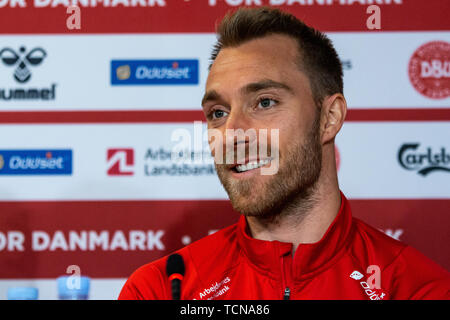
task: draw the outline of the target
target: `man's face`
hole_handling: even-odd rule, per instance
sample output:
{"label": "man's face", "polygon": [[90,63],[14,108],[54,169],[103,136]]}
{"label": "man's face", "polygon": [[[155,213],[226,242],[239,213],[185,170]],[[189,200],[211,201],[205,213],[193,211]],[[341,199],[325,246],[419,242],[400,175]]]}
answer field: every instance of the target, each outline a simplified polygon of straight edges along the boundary
{"label": "man's face", "polygon": [[[202,103],[209,129],[219,130],[223,135],[223,151],[225,155],[228,129],[254,130],[258,133],[263,129],[267,129],[268,137],[267,143],[253,139],[234,139],[234,152],[239,145],[245,144],[247,152],[244,163],[255,161],[264,168],[274,164],[267,160],[278,161],[278,171],[271,175],[261,175],[261,168],[255,165],[243,166],[238,165],[243,159],[234,159],[233,163],[216,164],[216,169],[220,180],[228,194],[234,208],[242,214],[250,216],[270,217],[275,216],[284,208],[308,193],[318,179],[321,169],[320,112],[314,102],[308,79],[298,66],[299,54],[295,40],[283,35],[272,35],[247,42],[237,47],[222,49],[212,65],[206,84],[206,92]],[[249,159],[248,149],[254,143],[265,146],[269,152],[266,158]],[[271,138],[271,129],[279,130],[279,140]],[[211,146],[214,154],[217,149],[216,145]],[[271,154],[270,150],[277,153],[278,157]]]}

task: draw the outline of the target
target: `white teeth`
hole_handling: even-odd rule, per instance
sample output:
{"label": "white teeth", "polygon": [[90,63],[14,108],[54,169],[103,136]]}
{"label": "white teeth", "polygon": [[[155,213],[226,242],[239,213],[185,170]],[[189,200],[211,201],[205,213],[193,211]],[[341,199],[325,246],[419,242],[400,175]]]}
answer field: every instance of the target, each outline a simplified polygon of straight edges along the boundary
{"label": "white teeth", "polygon": [[243,172],[254,169],[258,168],[267,164],[270,162],[270,159],[266,159],[264,160],[256,161],[252,161],[246,164],[240,165],[239,165],[235,167],[238,172]]}

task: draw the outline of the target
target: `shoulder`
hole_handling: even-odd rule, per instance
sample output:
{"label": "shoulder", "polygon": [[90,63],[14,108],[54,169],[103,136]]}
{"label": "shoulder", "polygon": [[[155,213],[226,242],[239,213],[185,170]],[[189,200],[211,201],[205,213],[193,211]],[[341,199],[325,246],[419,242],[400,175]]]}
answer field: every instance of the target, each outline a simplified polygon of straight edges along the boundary
{"label": "shoulder", "polygon": [[[236,235],[237,223],[192,243],[173,253],[177,253],[182,256],[185,266],[185,275],[183,281],[187,287],[195,288],[209,282],[208,278],[217,276],[218,273],[224,272],[234,266],[237,262],[238,251],[237,246]],[[166,274],[166,264],[169,254],[159,259],[144,265],[134,271],[125,284],[119,296],[119,299],[170,299],[170,290],[168,290],[168,282]]]}
{"label": "shoulder", "polygon": [[237,255],[239,255],[239,247],[237,243],[237,224],[234,224],[228,227],[199,240],[184,248],[185,254],[188,260],[195,265],[198,270],[209,270],[213,263],[215,268],[219,267],[216,265],[218,261],[228,266],[232,265]]}
{"label": "shoulder", "polygon": [[164,275],[158,267],[159,261],[165,259],[163,258],[154,262],[143,265],[134,271],[123,286],[118,298],[120,300],[136,300],[159,299],[170,299],[165,289],[165,281]]}
{"label": "shoulder", "polygon": [[450,273],[439,265],[414,248],[407,246],[401,253],[394,263],[390,267],[390,271],[393,275],[393,280],[396,284],[395,288],[397,296],[404,299],[450,299]]}
{"label": "shoulder", "polygon": [[351,254],[359,260],[363,260],[363,264],[375,264],[381,266],[379,267],[387,266],[395,260],[407,246],[407,245],[387,235],[381,231],[356,218],[353,218],[354,231],[353,244],[351,247]]}
{"label": "shoulder", "polygon": [[370,226],[358,219],[354,218],[355,230],[355,234],[354,243],[351,249],[351,254],[367,266],[372,265],[379,267],[381,274],[381,280],[384,286],[389,288],[391,298],[396,299],[450,299],[450,273],[417,250],[406,244],[392,238],[380,231]]}

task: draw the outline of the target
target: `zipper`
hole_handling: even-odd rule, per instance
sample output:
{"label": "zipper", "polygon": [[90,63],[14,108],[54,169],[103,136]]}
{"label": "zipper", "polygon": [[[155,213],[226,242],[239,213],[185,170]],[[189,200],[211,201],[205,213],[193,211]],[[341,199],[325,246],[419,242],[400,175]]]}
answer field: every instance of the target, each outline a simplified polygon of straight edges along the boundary
{"label": "zipper", "polygon": [[283,300],[290,300],[291,291],[287,284],[285,265],[285,261],[283,261],[287,258],[284,256],[282,257],[281,258],[281,264],[282,280],[284,289],[283,294]]}
{"label": "zipper", "polygon": [[290,298],[290,289],[291,288],[287,287],[284,289],[284,293],[283,300],[289,300]]}

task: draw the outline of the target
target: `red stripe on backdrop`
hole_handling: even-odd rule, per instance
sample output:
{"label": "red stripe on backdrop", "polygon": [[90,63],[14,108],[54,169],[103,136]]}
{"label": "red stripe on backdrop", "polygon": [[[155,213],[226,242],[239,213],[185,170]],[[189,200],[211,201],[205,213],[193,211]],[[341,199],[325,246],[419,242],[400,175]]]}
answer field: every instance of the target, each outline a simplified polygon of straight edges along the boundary
{"label": "red stripe on backdrop", "polygon": [[388,121],[450,121],[450,108],[440,109],[434,109],[430,108],[428,109],[349,109],[347,114],[346,121],[374,121],[379,122]]}
{"label": "red stripe on backdrop", "polygon": [[[206,236],[210,231],[224,227],[237,221],[239,214],[233,211],[229,202],[224,200],[193,200],[191,201],[104,201],[0,202],[0,278],[6,279],[21,278],[53,278],[65,273],[68,265],[78,265],[81,269],[82,274],[97,278],[108,278],[127,277],[138,267],[181,248],[188,240],[191,242]],[[450,270],[450,252],[442,248],[450,242],[450,235],[448,231],[450,199],[416,200],[394,199],[396,200],[350,200],[354,217],[360,218],[375,227],[387,232],[414,247],[438,263]]]}
{"label": "red stripe on backdrop", "polygon": [[0,123],[9,124],[28,124],[51,123],[55,124],[60,123],[148,123],[171,122],[182,122],[205,121],[204,113],[199,110],[145,110],[141,111],[135,110],[128,110],[126,111],[38,111],[4,112],[0,112]]}
{"label": "red stripe on backdrop", "polygon": [[[167,33],[213,32],[216,21],[228,11],[237,8],[230,4],[238,1],[220,0],[197,0],[193,1],[179,0],[148,0],[146,7],[124,7],[124,3],[134,3],[128,0],[114,1],[78,1],[81,11],[81,29],[69,30],[66,25],[66,20],[70,15],[66,13],[66,9],[59,0],[56,7],[51,7],[55,0],[40,0],[44,7],[34,8],[34,1],[26,0],[27,6],[23,8],[16,4],[13,8],[8,4],[0,9],[0,32],[6,34],[69,33],[73,34],[82,33]],[[365,12],[372,1],[364,0],[357,1],[347,0],[305,1],[269,0],[242,0],[241,3],[258,3],[265,5],[284,3],[280,6],[274,6],[290,12],[322,31],[369,31],[365,23],[370,15]],[[385,0],[379,6],[381,10],[381,31],[450,30],[450,21],[447,15],[450,9],[450,2],[446,0]],[[90,3],[89,7],[83,6],[83,2]],[[210,1],[218,4],[214,6],[209,6]],[[112,7],[114,2],[122,4]],[[110,7],[104,7],[104,3],[108,3]],[[95,7],[91,7],[93,3],[97,3]]]}
{"label": "red stripe on backdrop", "polygon": [[[204,113],[199,110],[131,110],[111,111],[22,111],[14,112],[6,111],[0,112],[0,124],[40,124],[79,123],[163,123],[205,121]],[[373,121],[377,122],[388,121],[450,121],[450,108],[443,108],[441,109],[349,109],[347,114],[346,121]]]}

